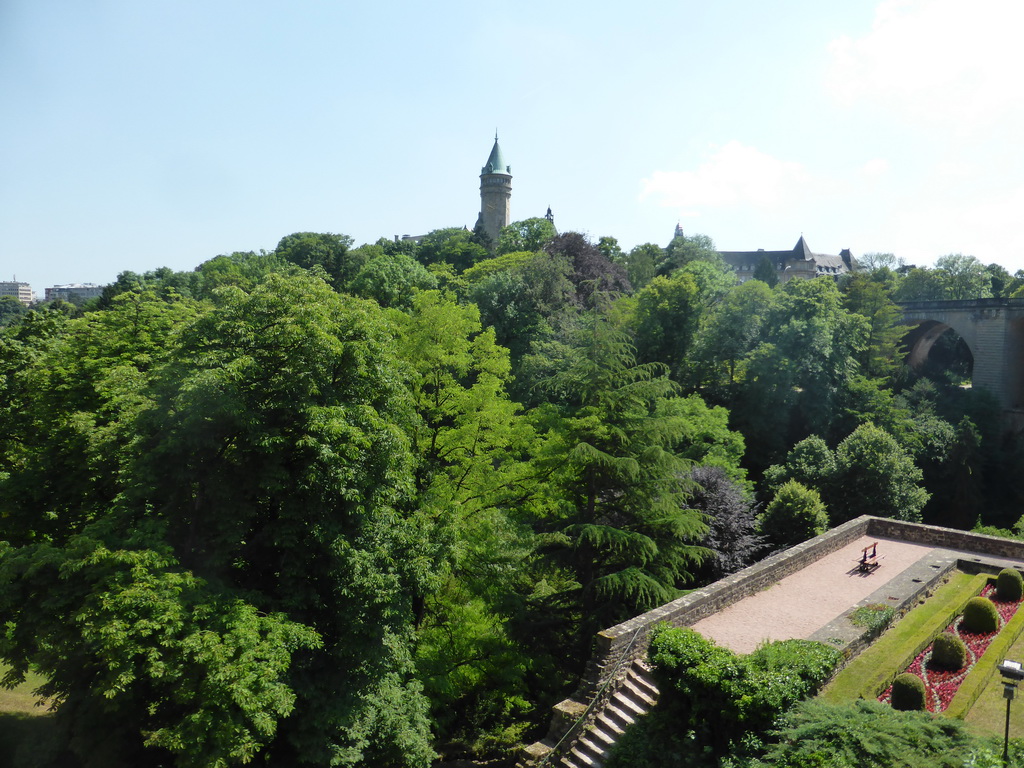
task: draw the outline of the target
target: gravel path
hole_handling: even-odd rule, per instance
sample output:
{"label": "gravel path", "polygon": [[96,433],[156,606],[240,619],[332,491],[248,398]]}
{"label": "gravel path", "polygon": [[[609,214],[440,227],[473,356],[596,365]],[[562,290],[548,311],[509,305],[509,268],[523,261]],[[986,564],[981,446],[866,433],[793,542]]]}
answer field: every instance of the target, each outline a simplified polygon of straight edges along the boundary
{"label": "gravel path", "polygon": [[[692,628],[719,644],[739,653],[749,653],[765,640],[804,639],[868,596],[932,551],[933,547],[866,536],[828,555],[766,589],[694,624]],[[867,576],[856,571],[863,548],[877,541],[880,567]]]}

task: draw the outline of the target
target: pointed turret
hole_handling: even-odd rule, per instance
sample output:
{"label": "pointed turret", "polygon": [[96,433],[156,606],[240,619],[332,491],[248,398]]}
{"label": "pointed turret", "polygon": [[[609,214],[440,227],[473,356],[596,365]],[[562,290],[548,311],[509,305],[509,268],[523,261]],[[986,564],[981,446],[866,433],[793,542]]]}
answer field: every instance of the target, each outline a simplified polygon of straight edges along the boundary
{"label": "pointed turret", "polygon": [[496,174],[502,174],[511,175],[511,168],[504,162],[498,140],[498,136],[496,134],[494,143],[486,164],[481,171],[481,175]]}
{"label": "pointed turret", "polygon": [[494,143],[486,164],[481,171],[481,210],[477,225],[490,239],[492,246],[496,246],[501,228],[510,224],[511,168],[504,161],[496,133]]}
{"label": "pointed turret", "polygon": [[802,260],[811,260],[814,254],[812,252],[806,242],[802,233],[796,245],[793,250],[796,258]]}

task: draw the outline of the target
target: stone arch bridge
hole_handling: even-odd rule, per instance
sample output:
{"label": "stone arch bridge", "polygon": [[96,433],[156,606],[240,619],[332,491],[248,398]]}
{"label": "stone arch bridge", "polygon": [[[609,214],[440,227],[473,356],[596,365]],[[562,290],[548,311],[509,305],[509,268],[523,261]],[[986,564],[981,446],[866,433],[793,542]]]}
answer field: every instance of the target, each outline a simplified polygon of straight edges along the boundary
{"label": "stone arch bridge", "polygon": [[973,358],[972,387],[987,389],[998,399],[1005,413],[1007,429],[1018,431],[1024,427],[1024,299],[1002,299],[987,299],[907,302],[901,304],[903,323],[914,327],[905,336],[910,367],[918,368],[926,360],[933,344],[951,328],[963,339]]}

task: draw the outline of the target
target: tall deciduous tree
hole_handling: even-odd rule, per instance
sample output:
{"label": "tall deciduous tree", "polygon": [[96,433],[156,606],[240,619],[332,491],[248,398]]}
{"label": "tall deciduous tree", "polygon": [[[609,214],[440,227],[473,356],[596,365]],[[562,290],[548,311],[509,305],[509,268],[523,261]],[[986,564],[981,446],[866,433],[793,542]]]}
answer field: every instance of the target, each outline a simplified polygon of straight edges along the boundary
{"label": "tall deciduous tree", "polygon": [[944,298],[952,300],[960,300],[989,298],[993,295],[991,279],[985,267],[976,257],[962,254],[951,254],[940,257],[936,260],[935,270],[943,290]]}
{"label": "tall deciduous tree", "polygon": [[533,486],[528,467],[519,457],[531,440],[531,431],[504,390],[511,373],[507,350],[497,345],[493,329],[481,330],[478,311],[474,305],[456,305],[432,291],[414,296],[412,312],[392,315],[398,329],[399,354],[412,368],[410,386],[419,418],[412,431],[415,456],[416,512],[446,546],[436,569],[441,586],[415,600],[418,662],[443,739],[467,743],[480,734],[473,730],[502,729],[516,720],[515,706],[504,706],[525,694],[524,677],[530,662],[506,630],[533,546],[527,533],[508,512]]}
{"label": "tall deciduous tree", "polygon": [[410,256],[400,253],[377,257],[365,264],[347,286],[347,290],[357,296],[373,299],[383,307],[405,309],[411,308],[414,293],[419,290],[429,290],[437,287],[437,279],[427,271],[425,267]]}
{"label": "tall deciduous tree", "polygon": [[836,525],[862,515],[873,515],[920,523],[922,510],[930,495],[921,485],[922,473],[908,453],[885,431],[870,422],[860,426],[838,446],[835,452],[836,470],[828,500],[832,524]]}
{"label": "tall deciduous tree", "polygon": [[431,759],[427,708],[414,667],[414,601],[435,583],[441,544],[413,510],[414,464],[409,436],[417,417],[384,313],[373,303],[339,295],[317,277],[272,275],[249,293],[229,288],[218,293],[217,306],[182,325],[182,308],[142,298],[105,315],[87,316],[54,342],[42,339],[35,373],[68,369],[80,343],[98,350],[82,359],[72,388],[47,388],[26,404],[37,414],[52,413],[31,450],[6,451],[0,498],[52,460],[54,439],[70,428],[64,451],[75,451],[89,472],[65,478],[66,486],[0,552],[0,613],[9,628],[0,647],[17,676],[33,664],[48,677],[46,693],[64,700],[81,736],[100,732],[100,722],[117,724],[101,733],[133,765],[160,760],[183,766],[240,764],[256,756],[289,765],[427,765]]}
{"label": "tall deciduous tree", "polygon": [[475,237],[474,233],[459,226],[431,231],[420,242],[416,257],[420,262],[427,265],[439,263],[449,263],[458,273],[489,256],[487,248]]}
{"label": "tall deciduous tree", "polygon": [[273,254],[289,262],[306,269],[320,267],[325,271],[334,287],[340,289],[353,279],[364,263],[359,253],[350,250],[353,242],[352,238],[344,234],[300,232],[282,237]]}
{"label": "tall deciduous tree", "polygon": [[900,312],[884,283],[874,280],[868,274],[852,273],[845,285],[844,304],[848,310],[866,318],[868,322],[868,335],[861,351],[856,354],[862,372],[867,376],[885,378],[890,377],[902,361],[900,343],[906,329],[900,325]]}
{"label": "tall deciduous tree", "polygon": [[502,228],[498,235],[497,253],[502,254],[520,251],[539,251],[558,234],[552,222],[545,218],[535,217],[520,221],[514,222]]}

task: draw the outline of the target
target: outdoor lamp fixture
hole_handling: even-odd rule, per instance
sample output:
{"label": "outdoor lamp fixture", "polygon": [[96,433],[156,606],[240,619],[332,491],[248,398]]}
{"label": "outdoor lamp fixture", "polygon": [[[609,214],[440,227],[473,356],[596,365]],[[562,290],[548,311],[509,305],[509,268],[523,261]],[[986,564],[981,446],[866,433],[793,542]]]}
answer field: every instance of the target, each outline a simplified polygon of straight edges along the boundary
{"label": "outdoor lamp fixture", "polygon": [[1010,721],[1010,705],[1015,696],[1018,681],[1024,680],[1024,666],[1020,662],[1009,660],[1004,660],[997,666],[1003,678],[1004,689],[1003,694],[1006,701],[1006,715],[1004,737],[1003,764],[1009,767],[1008,750],[1009,727]]}

